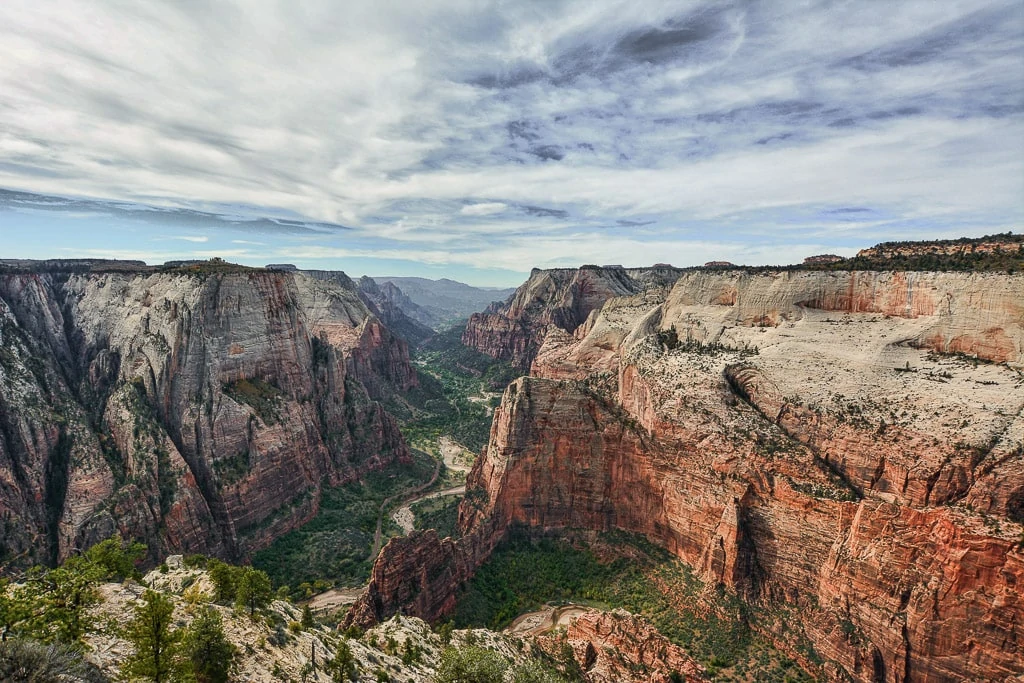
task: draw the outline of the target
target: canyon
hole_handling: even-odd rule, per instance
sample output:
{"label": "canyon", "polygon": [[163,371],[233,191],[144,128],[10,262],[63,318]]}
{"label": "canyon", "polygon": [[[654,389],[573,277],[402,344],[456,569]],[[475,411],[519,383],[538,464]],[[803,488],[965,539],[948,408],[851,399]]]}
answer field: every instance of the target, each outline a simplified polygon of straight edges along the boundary
{"label": "canyon", "polygon": [[[871,681],[1006,680],[1024,672],[1024,276],[1003,271],[846,270],[830,262],[819,268],[624,268],[612,265],[535,271],[509,298],[471,316],[460,338],[466,347],[513,365],[522,376],[508,384],[494,409],[488,441],[468,474],[454,538],[428,528],[390,539],[375,559],[367,586],[343,618],[342,627],[372,628],[400,613],[436,624],[456,611],[462,589],[510,537],[588,539],[623,532],[667,551],[705,588],[686,596],[661,585],[668,598],[713,613],[722,597],[744,604],[744,624],[817,679]],[[426,383],[417,373],[402,335],[422,339],[431,333],[402,309],[411,305],[400,289],[336,272],[246,268],[216,261],[153,268],[136,262],[6,262],[0,270],[0,560],[7,573],[35,564],[54,564],[115,533],[147,541],[150,565],[171,554],[199,553],[240,561],[317,516],[322,492],[413,459],[397,419],[387,411]],[[564,633],[531,637],[532,646],[571,656],[590,680],[701,678],[714,672],[639,616],[598,610],[576,616]]]}
{"label": "canyon", "polygon": [[391,333],[360,298],[357,287],[342,273],[302,273],[243,268],[215,262],[178,268],[153,268],[131,263],[19,263],[0,272],[0,541],[4,567],[56,562],[114,533],[147,540],[154,560],[172,553],[204,553],[231,559],[241,558],[316,514],[321,486],[334,486],[409,457],[396,422],[384,411],[379,400],[417,384],[405,342]]}
{"label": "canyon", "polygon": [[1022,582],[1024,578],[1024,276],[992,272],[918,272],[818,270],[623,268],[587,266],[576,270],[535,271],[509,301],[470,318],[463,343],[529,372],[508,387],[495,413],[489,443],[472,468],[460,512],[460,539],[442,539],[430,530],[390,541],[377,560],[368,590],[348,615],[348,623],[373,623],[397,611],[434,621],[453,610],[457,592],[513,528],[538,535],[577,530],[637,532],[686,562],[708,587],[721,586],[753,607],[752,625],[821,679],[868,681],[1002,680],[1024,673]]}

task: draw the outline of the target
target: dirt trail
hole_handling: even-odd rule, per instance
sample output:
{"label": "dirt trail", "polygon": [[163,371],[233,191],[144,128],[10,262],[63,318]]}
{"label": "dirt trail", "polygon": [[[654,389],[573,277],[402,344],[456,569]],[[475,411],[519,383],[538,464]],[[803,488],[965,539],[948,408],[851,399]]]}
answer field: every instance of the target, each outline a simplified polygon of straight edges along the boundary
{"label": "dirt trail", "polygon": [[382,543],[382,525],[385,512],[394,500],[409,496],[415,496],[433,485],[436,481],[440,472],[440,461],[436,461],[434,471],[429,481],[408,491],[388,497],[382,502],[379,513],[376,527],[373,546],[369,558],[371,562],[376,558],[380,550]]}
{"label": "dirt trail", "polygon": [[357,601],[365,591],[365,587],[353,588],[330,589],[311,598],[308,604],[311,610],[316,614],[329,614],[348,606]]}
{"label": "dirt trail", "polygon": [[559,626],[566,626],[574,618],[592,609],[584,606],[571,604],[557,607],[549,606],[542,610],[521,615],[514,620],[510,626],[506,628],[507,632],[523,635],[534,636],[544,634]]}
{"label": "dirt trail", "polygon": [[[441,436],[438,441],[439,450],[445,465],[449,470],[460,472],[467,472],[472,468],[467,462],[472,462],[473,454],[448,436]],[[450,495],[460,495],[465,493],[465,484],[441,491],[429,493],[412,499],[393,513],[392,519],[403,531],[406,536],[414,530],[415,516],[411,509],[412,505],[420,501]]]}

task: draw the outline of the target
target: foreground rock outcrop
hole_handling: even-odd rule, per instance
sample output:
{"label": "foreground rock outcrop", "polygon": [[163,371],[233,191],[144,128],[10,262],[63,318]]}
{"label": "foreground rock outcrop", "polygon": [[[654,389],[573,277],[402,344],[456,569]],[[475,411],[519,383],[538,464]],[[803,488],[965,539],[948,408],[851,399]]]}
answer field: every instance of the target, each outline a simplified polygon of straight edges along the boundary
{"label": "foreground rock outcrop", "polygon": [[230,558],[242,556],[314,515],[322,484],[335,485],[409,456],[400,432],[376,400],[417,384],[405,345],[368,311],[348,278],[235,268],[216,263],[180,269],[23,267],[0,275],[0,544],[3,565],[54,562],[113,533],[146,540],[155,558],[170,552],[201,552]]}
{"label": "foreground rock outcrop", "polygon": [[[723,585],[760,611],[752,624],[821,678],[872,681],[1001,680],[1024,673],[1024,545],[1024,344],[1024,276],[993,273],[692,271],[675,274],[671,286],[588,288],[589,297],[577,297],[577,283],[592,283],[600,270],[585,268],[577,274],[535,272],[508,306],[477,318],[463,339],[482,351],[529,365],[532,376],[510,384],[495,415],[488,447],[474,467],[460,512],[463,537],[455,541],[422,535],[393,541],[380,556],[367,596],[351,615],[380,618],[400,607],[431,620],[450,610],[449,596],[513,526],[545,533],[562,529],[625,530],[644,535],[688,563],[708,585]],[[777,627],[779,610],[800,613],[797,628],[814,655],[792,651],[789,633]],[[386,569],[404,562],[418,565],[416,576],[396,577]]]}
{"label": "foreground rock outcrop", "polygon": [[540,647],[554,657],[560,656],[567,645],[577,664],[591,683],[670,683],[674,680],[697,681],[706,680],[704,668],[644,621],[623,610],[604,612],[592,610],[571,619],[564,633],[537,638]]}

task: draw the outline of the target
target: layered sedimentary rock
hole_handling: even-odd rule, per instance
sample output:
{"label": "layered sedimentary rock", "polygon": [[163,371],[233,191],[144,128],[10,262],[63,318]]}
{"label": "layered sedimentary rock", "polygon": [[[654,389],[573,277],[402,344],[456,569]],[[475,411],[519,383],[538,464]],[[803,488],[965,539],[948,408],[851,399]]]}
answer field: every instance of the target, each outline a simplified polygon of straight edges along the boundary
{"label": "layered sedimentary rock", "polygon": [[[562,529],[625,530],[642,534],[691,565],[706,583],[724,585],[767,614],[800,614],[797,620],[767,619],[756,625],[789,652],[792,626],[812,645],[815,658],[792,653],[819,677],[870,681],[1000,680],[1024,673],[1024,547],[1024,429],[1023,276],[991,274],[814,272],[750,273],[736,271],[681,273],[669,292],[650,287],[605,299],[565,330],[534,296],[534,312],[508,319],[532,338],[490,335],[497,325],[478,326],[469,340],[497,355],[534,347],[530,376],[511,384],[496,412],[489,445],[471,472],[459,522],[466,535],[451,545],[443,566],[461,568],[457,574],[439,575],[424,565],[413,588],[377,583],[373,611],[384,616],[422,590],[433,596],[420,614],[431,619],[445,612],[444,582],[452,591],[513,525],[548,532]],[[404,539],[378,561],[417,556],[415,539]],[[545,280],[535,272],[528,290]]]}
{"label": "layered sedimentary rock", "polygon": [[539,646],[553,657],[561,657],[567,645],[578,665],[591,683],[671,683],[675,681],[706,681],[704,668],[643,620],[622,610],[609,612],[588,611],[571,620],[564,633],[553,636],[542,636],[537,639]]}
{"label": "layered sedimentary rock", "polygon": [[0,513],[6,562],[55,561],[114,532],[148,542],[154,557],[171,552],[203,552],[237,558],[309,518],[316,511],[321,485],[340,483],[409,455],[395,423],[373,398],[417,382],[404,346],[367,309],[350,284],[285,272],[251,271],[219,266],[185,271],[116,270],[112,272],[36,271],[0,274]]}
{"label": "layered sedimentary rock", "polygon": [[1024,235],[1007,233],[972,239],[945,240],[926,242],[892,242],[884,243],[858,251],[858,257],[871,258],[888,258],[923,255],[960,255],[1002,253],[1011,254],[1024,254]]}
{"label": "layered sedimentary rock", "polygon": [[579,269],[533,270],[527,282],[519,288],[508,302],[492,304],[485,312],[471,315],[463,336],[464,344],[496,358],[509,361],[516,367],[527,371],[536,354],[545,330],[551,328],[572,332],[609,298],[630,295],[649,289],[665,288],[678,276],[679,271],[668,266],[645,269],[627,269],[620,267],[585,266]]}

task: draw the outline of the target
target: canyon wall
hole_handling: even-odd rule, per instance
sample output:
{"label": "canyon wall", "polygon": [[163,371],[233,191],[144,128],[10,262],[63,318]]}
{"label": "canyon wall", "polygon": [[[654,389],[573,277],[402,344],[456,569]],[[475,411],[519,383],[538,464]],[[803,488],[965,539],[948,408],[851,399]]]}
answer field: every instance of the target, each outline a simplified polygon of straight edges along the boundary
{"label": "canyon wall", "polygon": [[[455,541],[412,537],[393,542],[380,556],[369,593],[374,600],[352,613],[380,617],[400,607],[434,620],[452,607],[450,596],[513,526],[548,532],[564,529],[624,530],[644,535],[689,564],[708,585],[723,585],[748,601],[763,618],[754,625],[789,652],[796,637],[809,643],[814,656],[800,658],[817,676],[835,680],[884,681],[1000,680],[1024,673],[1024,546],[1024,346],[1024,277],[989,273],[810,272],[748,273],[741,270],[676,272],[672,285],[590,288],[596,294],[579,308],[566,304],[577,282],[590,282],[602,269],[582,269],[576,274],[535,272],[505,310],[495,309],[471,322],[464,339],[480,350],[530,366],[531,375],[509,386],[495,415],[489,445],[472,470],[459,516],[463,537]],[[416,576],[385,579],[387,565],[415,564]]]}
{"label": "canyon wall", "polygon": [[238,559],[316,514],[321,485],[335,485],[409,455],[397,426],[375,399],[417,383],[404,343],[372,316],[347,278],[219,267],[211,269],[83,271],[26,270],[0,274],[0,509],[4,566],[56,561],[115,532],[148,542],[152,557],[195,551]]}

